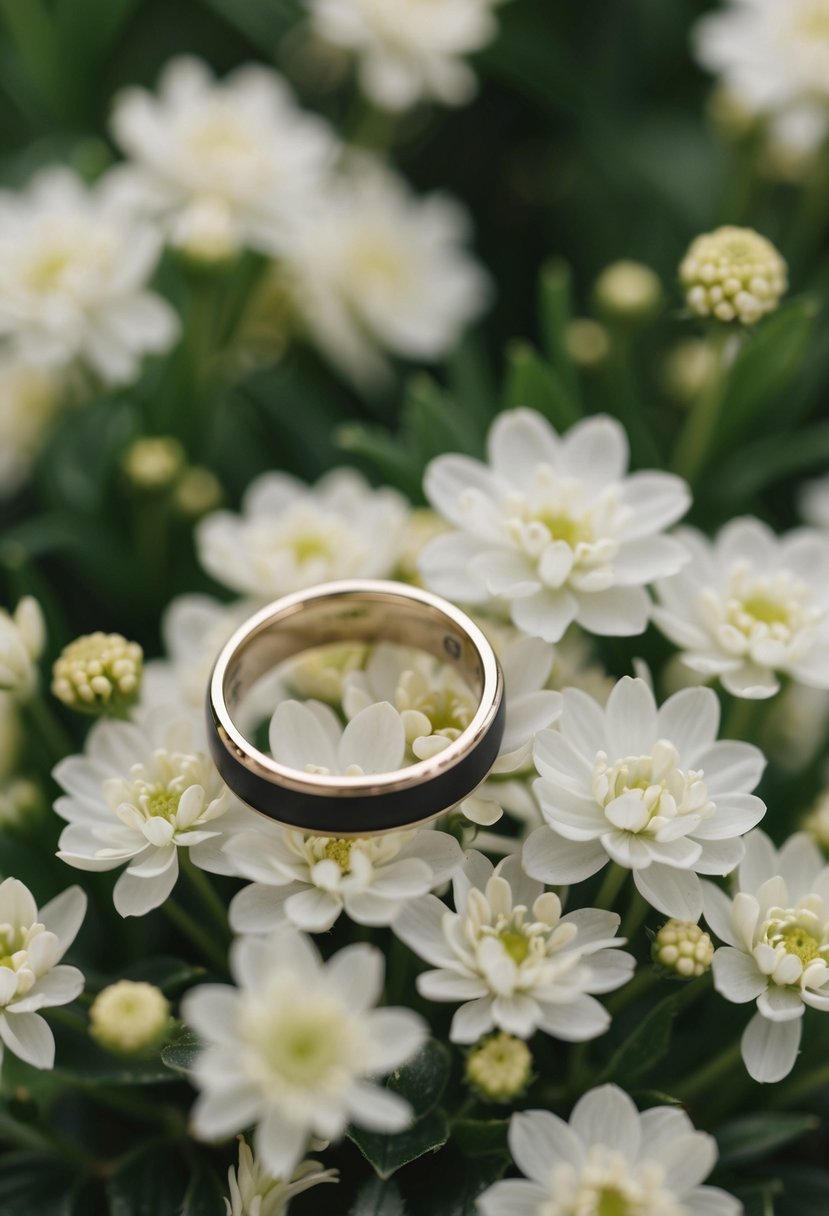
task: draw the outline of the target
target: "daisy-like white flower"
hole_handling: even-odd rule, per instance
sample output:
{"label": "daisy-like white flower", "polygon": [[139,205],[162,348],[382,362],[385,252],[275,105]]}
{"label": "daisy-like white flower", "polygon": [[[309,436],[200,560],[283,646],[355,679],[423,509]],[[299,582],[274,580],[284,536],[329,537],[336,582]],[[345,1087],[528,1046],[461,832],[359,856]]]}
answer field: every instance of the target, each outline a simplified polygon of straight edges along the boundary
{"label": "daisy-like white flower", "polygon": [[525,1111],[512,1115],[508,1136],[511,1155],[526,1178],[498,1181],[476,1200],[482,1216],[634,1216],[742,1216],[742,1203],[721,1189],[701,1185],[717,1161],[717,1143],[709,1134],[696,1131],[686,1113],[678,1107],[653,1107],[640,1114],[630,1097],[615,1085],[603,1085],[583,1095],[573,1109],[569,1123],[548,1111]]}
{"label": "daisy-like white flower", "polygon": [[231,970],[238,986],[206,985],[191,990],[182,1001],[182,1015],[208,1046],[196,1061],[193,1080],[201,1092],[192,1114],[193,1130],[201,1139],[220,1139],[255,1124],[255,1155],[271,1176],[285,1178],[297,1167],[311,1135],[327,1140],[339,1139],[349,1122],[384,1133],[400,1131],[410,1122],[411,1108],[402,1098],[370,1081],[399,1067],[420,1047],[425,1037],[425,1023],[412,1011],[400,1008],[374,1009],[383,987],[384,963],[380,951],[363,943],[346,947],[323,964],[310,940],[286,928],[269,936],[248,936],[236,940],[230,951]]}
{"label": "daisy-like white flower", "polygon": [[468,236],[468,218],[457,203],[437,193],[421,200],[413,196],[402,179],[379,163],[362,156],[333,181],[293,234],[290,247],[284,251],[285,282],[292,301],[315,343],[326,356],[360,385],[370,386],[386,378],[389,354],[419,361],[433,361],[453,348],[463,329],[483,309],[488,293],[485,275],[463,248]]}
{"label": "daisy-like white flower", "polygon": [[829,688],[829,537],[808,529],[799,529],[778,537],[757,518],[735,518],[723,527],[713,542],[693,529],[681,529],[676,535],[690,559],[680,572],[657,583],[659,605],[652,614],[656,624],[682,651],[682,663],[706,677],[718,677],[726,691],[737,697],[764,698],[774,695],[780,687],[778,672],[812,687]]}
{"label": "daisy-like white flower", "polygon": [[60,960],[74,940],[85,914],[87,903],[86,897],[79,887],[70,887],[39,910],[29,889],[16,878],[7,878],[0,885],[0,1049],[0,1057],[4,1047],[29,1064],[42,1069],[51,1068],[54,1062],[55,1047],[52,1031],[37,1010],[65,1004],[73,1000],[84,990],[84,977],[76,967],[59,964]]}
{"label": "daisy-like white flower", "polygon": [[803,153],[816,152],[829,130],[829,2],[825,0],[788,0],[784,5],[775,0],[731,0],[719,10],[700,19],[694,30],[693,41],[698,61],[710,71],[718,74],[732,100],[749,114],[768,118],[772,135]]}
{"label": "daisy-like white flower", "polygon": [[49,429],[57,413],[61,396],[61,379],[50,369],[28,366],[0,354],[0,499],[11,497],[29,477],[33,465],[43,445]]}
{"label": "daisy-like white flower", "polygon": [[321,1183],[338,1182],[337,1170],[327,1170],[318,1162],[311,1160],[303,1161],[293,1170],[288,1178],[274,1178],[254,1156],[245,1140],[240,1136],[238,1169],[230,1167],[228,1173],[229,1198],[225,1198],[226,1216],[286,1216],[291,1198]]}
{"label": "daisy-like white flower", "polygon": [[203,519],[196,528],[196,545],[202,565],[217,581],[246,594],[265,600],[310,587],[331,579],[354,577],[386,577],[393,571],[399,538],[408,510],[404,497],[389,488],[374,490],[357,472],[344,468],[331,471],[311,487],[284,473],[266,473],[253,482],[244,496],[241,516],[225,511],[214,512]]}
{"label": "daisy-like white flower", "polygon": [[26,365],[62,368],[80,361],[108,383],[128,383],[137,376],[141,360],[146,354],[165,352],[180,333],[177,316],[166,301],[146,288],[161,249],[161,238],[153,226],[137,218],[117,200],[107,178],[90,188],[68,168],[53,168],[38,173],[24,192],[0,191],[0,335],[8,341],[12,355]]}
{"label": "daisy-like white flower", "polygon": [[174,887],[178,874],[178,848],[189,847],[191,859],[203,868],[223,872],[223,863],[213,864],[223,842],[223,833],[237,826],[235,811],[244,825],[252,814],[239,805],[222,781],[206,751],[203,737],[195,723],[176,710],[166,712],[156,707],[133,722],[100,720],[91,728],[83,754],[67,757],[54,768],[54,778],[67,794],[56,801],[54,810],[69,823],[61,833],[58,856],[77,869],[92,871],[111,870],[127,864],[114,888],[114,905],[122,916],[143,915],[163,903]]}
{"label": "daisy-like white flower", "polygon": [[221,82],[215,80],[207,64],[190,56],[171,60],[162,72],[157,96],[141,88],[128,88],[116,98],[112,119],[113,133],[132,163],[118,171],[123,196],[167,218],[173,242],[198,253],[208,250],[231,252],[244,245],[270,249],[284,240],[293,217],[315,199],[338,147],[328,127],[297,109],[287,86],[272,69],[250,65],[238,69]]}
{"label": "daisy-like white flower", "polygon": [[624,943],[615,937],[620,917],[599,909],[579,909],[562,916],[560,898],[523,873],[518,857],[507,857],[495,867],[481,854],[473,851],[453,881],[455,912],[431,894],[409,905],[393,923],[394,932],[417,954],[438,969],[419,975],[416,988],[426,998],[438,1001],[464,1002],[454,1015],[449,1036],[454,1043],[472,1043],[496,1027],[523,1039],[539,1030],[565,1041],[584,1041],[602,1034],[610,1025],[610,1016],[592,994],[614,991],[629,979],[635,967],[634,957],[617,949]]}
{"label": "daisy-like white flower", "polygon": [[26,700],[36,689],[38,681],[37,661],[42,653],[46,638],[44,618],[39,603],[32,596],[25,596],[19,601],[13,616],[0,607],[0,690],[10,693],[19,700]]}
{"label": "daisy-like white flower", "polygon": [[324,40],[354,52],[358,58],[360,84],[368,97],[381,107],[395,111],[409,108],[421,99],[432,98],[449,105],[462,104],[473,95],[476,85],[474,74],[461,58],[482,48],[494,38],[496,25],[492,10],[498,0],[438,0],[425,6],[417,0],[403,0],[391,7],[385,0],[309,0],[314,31]]}
{"label": "daisy-like white flower", "polygon": [[580,690],[566,690],[559,730],[541,732],[533,754],[540,776],[534,787],[547,825],[533,833],[524,845],[524,863],[529,873],[549,884],[578,882],[597,872],[610,860],[632,871],[636,888],[651,905],[671,917],[695,922],[702,913],[702,892],[698,874],[729,874],[743,858],[742,836],[758,823],[767,808],[753,793],[766,764],[760,749],[741,741],[717,741],[720,714],[718,698],[709,688],[682,689],[658,708],[647,682],[625,676],[615,687],[604,710]]}
{"label": "daisy-like white flower", "polygon": [[749,1074],[759,1082],[777,1082],[790,1073],[799,1050],[805,1006],[829,1011],[829,868],[815,842],[806,832],[793,835],[778,852],[765,834],[757,830],[746,839],[746,854],[738,872],[737,892],[732,900],[712,884],[705,884],[705,917],[713,931],[726,945],[716,950],[712,965],[716,990],[735,1004],[756,1001],[757,1010],[742,1036],[742,1056]]}
{"label": "daisy-like white flower", "polygon": [[658,577],[675,573],[688,558],[677,541],[660,533],[683,514],[691,501],[684,481],[664,472],[641,472],[626,476],[629,446],[621,424],[608,417],[588,418],[560,437],[539,413],[519,408],[499,415],[488,436],[488,464],[458,453],[436,457],[427,468],[423,485],[430,502],[457,530],[431,541],[420,558],[425,585],[449,598],[470,604],[484,604],[499,596],[507,601],[513,622],[526,633],[557,642],[574,619],[591,633],[628,636],[645,630],[652,604],[644,585]]}
{"label": "daisy-like white flower", "polygon": [[[231,904],[231,924],[237,932],[265,932],[286,921],[308,932],[328,931],[343,911],[355,922],[371,925],[390,925],[404,904],[446,882],[461,863],[462,855],[457,841],[446,833],[430,830],[392,832],[368,838],[320,837],[289,829],[259,825],[252,831],[238,833],[223,848],[235,873],[252,880],[252,885],[239,892]],[[352,775],[393,770],[402,766],[405,746],[402,720],[390,704],[382,702],[368,705],[343,729],[334,711],[317,701],[282,701],[270,721],[270,747],[275,759],[289,767],[308,771]]]}

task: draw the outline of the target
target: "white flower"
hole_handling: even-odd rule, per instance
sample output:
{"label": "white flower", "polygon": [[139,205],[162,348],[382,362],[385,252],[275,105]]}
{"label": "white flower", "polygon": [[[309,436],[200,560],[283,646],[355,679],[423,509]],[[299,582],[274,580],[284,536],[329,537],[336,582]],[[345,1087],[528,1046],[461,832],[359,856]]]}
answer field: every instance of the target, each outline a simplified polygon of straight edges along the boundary
{"label": "white flower", "polygon": [[267,473],[253,481],[244,496],[241,516],[222,510],[206,516],[196,528],[196,544],[201,564],[219,583],[264,600],[301,590],[329,580],[353,577],[386,577],[392,572],[408,507],[401,495],[390,489],[373,490],[356,471],[344,468],[329,472],[311,488],[288,474]]}
{"label": "white flower", "polygon": [[433,361],[453,348],[463,329],[482,309],[488,294],[484,274],[463,249],[469,224],[458,203],[438,194],[422,199],[414,198],[401,178],[377,162],[362,157],[333,181],[293,234],[291,246],[284,251],[286,283],[293,302],[315,342],[328,357],[359,385],[372,385],[387,376],[387,353],[420,361]]}
{"label": "white flower", "polygon": [[466,102],[475,92],[475,76],[461,58],[482,48],[495,36],[496,26],[492,11],[496,0],[434,0],[426,6],[419,0],[400,0],[392,6],[387,0],[309,0],[314,28],[321,38],[358,54],[360,84],[366,94],[375,104],[390,110],[404,110],[424,98],[434,98],[451,106]]}
{"label": "white flower", "polygon": [[432,505],[458,529],[433,541],[422,553],[421,569],[426,585],[451,599],[479,605],[501,596],[507,601],[513,622],[526,633],[557,642],[574,619],[589,632],[613,635],[637,634],[645,630],[651,606],[644,584],[679,569],[687,558],[678,542],[659,533],[683,514],[691,500],[683,480],[663,472],[641,472],[626,476],[629,449],[623,428],[611,417],[587,418],[561,438],[539,413],[519,408],[501,414],[488,432],[489,465],[458,453],[437,457],[427,467],[423,488]]}
{"label": "white flower", "polygon": [[115,138],[133,162],[119,171],[123,195],[168,218],[172,240],[197,256],[221,256],[244,245],[268,249],[287,240],[291,221],[324,187],[325,175],[338,149],[332,134],[322,122],[297,110],[286,84],[272,69],[250,65],[238,69],[221,82],[215,81],[207,64],[189,56],[171,60],[161,74],[157,96],[137,87],[125,90],[116,99],[112,119]]}
{"label": "white flower", "polygon": [[829,2],[823,0],[732,0],[723,10],[703,17],[695,27],[693,40],[698,60],[707,69],[719,75],[733,101],[750,114],[769,118],[772,132],[782,143],[794,140],[801,151],[817,151],[829,128]]}
{"label": "white flower", "polygon": [[286,928],[268,937],[241,937],[231,947],[231,969],[239,988],[209,984],[190,991],[182,1002],[182,1016],[208,1045],[195,1064],[194,1080],[201,1093],[192,1112],[193,1129],[198,1137],[218,1140],[256,1123],[255,1151],[264,1168],[276,1177],[286,1177],[297,1166],[311,1134],[327,1140],[339,1139],[349,1122],[384,1133],[400,1131],[410,1122],[411,1109],[401,1097],[369,1081],[402,1065],[422,1044],[426,1032],[421,1018],[408,1009],[374,1009],[383,987],[384,962],[380,951],[363,943],[346,947],[323,964],[309,939]]}
{"label": "white flower", "polygon": [[[189,847],[192,859],[203,868],[224,871],[212,863],[223,842],[222,831],[237,826],[234,812],[238,805],[205,752],[203,737],[192,721],[177,712],[155,708],[134,722],[98,720],[88,734],[84,754],[71,756],[59,762],[52,775],[68,795],[57,799],[54,810],[69,823],[61,832],[58,857],[80,870],[109,870],[127,864],[112,893],[115,906],[122,916],[143,915],[164,902],[178,878],[178,848]],[[251,814],[240,807],[242,823],[249,823]]]}
{"label": "white flower", "polygon": [[38,681],[37,662],[45,644],[45,625],[42,612],[36,599],[26,595],[19,602],[13,616],[0,607],[0,689],[10,693],[20,700],[25,700],[35,691]]}
{"label": "white flower", "polygon": [[539,828],[524,844],[524,863],[529,873],[551,884],[578,882],[595,873],[610,860],[632,870],[636,888],[652,906],[674,918],[697,921],[702,911],[702,892],[697,874],[728,874],[743,857],[742,835],[757,824],[767,808],[751,791],[757,785],[766,762],[758,748],[741,741],[716,741],[720,712],[716,694],[705,688],[682,689],[657,708],[652,691],[642,679],[622,678],[615,687],[604,710],[579,690],[565,690],[560,730],[541,732],[533,754],[540,776],[534,786],[548,827]]}
{"label": "white flower", "polygon": [[202,713],[204,705],[205,692],[212,667],[220,650],[234,631],[254,611],[254,606],[244,601],[227,604],[206,595],[188,594],[174,598],[164,611],[161,624],[162,637],[167,655],[167,660],[154,660],[145,665],[141,694],[142,704],[146,706],[181,701],[183,706]]}
{"label": "white flower", "polygon": [[117,200],[106,178],[91,188],[67,168],[53,168],[38,173],[24,193],[0,192],[0,334],[8,340],[13,356],[28,365],[62,368],[80,360],[108,383],[128,383],[136,377],[144,354],[165,352],[178,337],[179,321],[167,301],[146,289],[160,252],[161,240],[154,227],[133,217]]}
{"label": "white flower", "polygon": [[286,1216],[288,1205],[293,1197],[321,1183],[338,1182],[337,1170],[325,1170],[320,1163],[310,1160],[302,1161],[286,1179],[274,1178],[253,1155],[244,1138],[240,1137],[238,1170],[230,1167],[228,1173],[230,1197],[225,1199],[226,1216]]}
{"label": "white flower", "polygon": [[735,697],[762,698],[773,696],[781,686],[776,673],[786,674],[803,683],[818,688],[829,688],[829,537],[805,528],[778,537],[761,521],[747,517],[729,521],[712,542],[694,529],[681,529],[676,535],[691,560],[677,575],[657,582],[658,605],[652,618],[669,639],[682,648],[682,663],[709,678],[718,676],[724,688]]}
{"label": "white flower", "polygon": [[27,366],[0,353],[0,499],[12,496],[28,478],[60,404],[61,384],[54,372],[47,369]]}
{"label": "white flower", "polygon": [[508,1135],[511,1154],[526,1178],[496,1182],[476,1200],[481,1216],[591,1216],[707,1216],[742,1216],[742,1204],[721,1189],[701,1185],[717,1161],[717,1147],[713,1136],[695,1130],[686,1113],[678,1107],[653,1107],[640,1114],[629,1096],[615,1085],[603,1085],[583,1095],[573,1109],[569,1123],[547,1111],[529,1111],[513,1114]]}
{"label": "white flower", "polygon": [[419,993],[432,1001],[465,1001],[454,1015],[450,1032],[452,1042],[472,1043],[495,1027],[521,1038],[530,1038],[538,1029],[566,1041],[589,1040],[606,1031],[611,1018],[590,993],[610,992],[629,980],[636,963],[633,957],[616,949],[623,943],[615,935],[620,919],[613,913],[595,909],[580,909],[562,916],[560,898],[523,873],[518,857],[506,857],[495,869],[482,854],[470,851],[464,869],[453,878],[455,913],[432,894],[411,904],[394,920],[393,931],[418,955],[439,969],[421,974],[416,981]]}
{"label": "white flower", "polygon": [[813,840],[805,833],[794,834],[778,852],[764,833],[756,831],[746,838],[746,854],[738,872],[738,890],[732,901],[712,884],[705,884],[705,917],[713,931],[726,945],[716,951],[713,962],[714,985],[731,1002],[744,1003],[756,1000],[757,1011],[742,1036],[742,1056],[749,1074],[758,1082],[778,1082],[792,1070],[799,1047],[805,1006],[829,1011],[829,868]]}
{"label": "white flower", "polygon": [[287,922],[309,933],[328,931],[343,911],[354,922],[369,925],[389,925],[408,901],[423,895],[446,882],[462,862],[461,848],[452,835],[432,830],[389,832],[366,838],[319,837],[288,829],[237,833],[224,847],[236,873],[254,881],[235,896],[230,907],[230,924],[236,932],[265,932]]}
{"label": "white flower", "polygon": [[37,1010],[65,1004],[73,1000],[83,991],[84,977],[76,967],[58,964],[78,932],[86,910],[87,898],[79,887],[70,887],[39,910],[28,888],[17,879],[7,878],[0,885],[0,1041],[13,1054],[37,1068],[51,1068],[54,1061],[55,1046],[51,1030]]}

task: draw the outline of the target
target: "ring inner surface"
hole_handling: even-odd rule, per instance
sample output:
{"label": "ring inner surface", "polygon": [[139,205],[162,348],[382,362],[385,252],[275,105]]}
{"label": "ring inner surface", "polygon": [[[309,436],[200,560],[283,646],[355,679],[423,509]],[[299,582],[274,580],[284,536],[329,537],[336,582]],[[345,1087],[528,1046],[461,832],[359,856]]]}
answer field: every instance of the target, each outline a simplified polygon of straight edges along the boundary
{"label": "ring inner surface", "polygon": [[480,700],[484,687],[484,670],[481,655],[470,637],[446,615],[429,605],[408,600],[404,597],[372,592],[371,598],[361,599],[353,594],[297,604],[265,622],[244,640],[228,664],[224,680],[225,703],[231,719],[256,683],[268,672],[290,658],[323,645],[340,642],[391,642],[427,652],[455,669]]}

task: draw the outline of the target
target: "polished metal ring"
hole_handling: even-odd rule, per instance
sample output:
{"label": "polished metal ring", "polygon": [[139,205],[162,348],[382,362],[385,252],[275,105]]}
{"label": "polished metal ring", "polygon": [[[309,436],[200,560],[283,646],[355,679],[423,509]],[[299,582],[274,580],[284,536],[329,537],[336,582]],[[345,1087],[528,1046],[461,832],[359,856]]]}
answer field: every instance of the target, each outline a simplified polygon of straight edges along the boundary
{"label": "polished metal ring", "polygon": [[[210,751],[224,781],[242,801],[271,819],[308,833],[341,837],[366,835],[404,828],[426,822],[467,797],[487,775],[499,751],[504,729],[505,708],[502,673],[492,648],[482,631],[464,612],[442,598],[421,589],[393,581],[341,580],[283,597],[256,613],[233,634],[217,658],[208,686],[207,717]],[[356,776],[321,775],[287,767],[256,748],[238,726],[239,709],[254,686],[280,663],[304,651],[330,643],[388,641],[429,652],[455,669],[478,697],[478,706],[467,728],[436,756],[387,773]]]}

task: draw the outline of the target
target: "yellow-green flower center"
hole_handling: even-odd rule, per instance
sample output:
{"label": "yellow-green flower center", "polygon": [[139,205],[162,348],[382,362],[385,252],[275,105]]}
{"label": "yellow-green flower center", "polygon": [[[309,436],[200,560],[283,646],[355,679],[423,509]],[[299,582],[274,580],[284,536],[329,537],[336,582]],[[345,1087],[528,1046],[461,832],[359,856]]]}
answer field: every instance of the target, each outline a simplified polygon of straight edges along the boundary
{"label": "yellow-green flower center", "polygon": [[529,939],[525,934],[514,930],[504,930],[497,935],[505,951],[515,963],[519,965],[525,961],[530,951]]}
{"label": "yellow-green flower center", "polygon": [[344,874],[349,872],[352,844],[351,840],[339,838],[332,838],[326,841],[323,851],[324,857],[335,862]]}
{"label": "yellow-green flower center", "polygon": [[324,538],[317,534],[304,534],[296,536],[293,540],[293,550],[297,563],[302,564],[318,557],[326,558],[330,556],[330,549]]}
{"label": "yellow-green flower center", "polygon": [[774,624],[789,625],[790,614],[786,605],[781,604],[770,597],[756,594],[744,600],[742,605],[744,612],[755,620],[769,625]]}
{"label": "yellow-green flower center", "polygon": [[535,515],[536,520],[547,528],[553,541],[562,541],[574,549],[580,543],[593,541],[592,532],[584,518],[575,518],[564,511],[542,510]]}
{"label": "yellow-green flower center", "polygon": [[603,1187],[597,1197],[596,1216],[632,1216],[632,1209],[624,1195],[614,1187]]}
{"label": "yellow-green flower center", "polygon": [[787,952],[799,958],[804,965],[819,957],[821,952],[821,944],[816,937],[809,933],[806,929],[799,925],[794,924],[783,929],[779,936]]}
{"label": "yellow-green flower center", "polygon": [[173,822],[175,819],[181,795],[177,792],[171,792],[167,787],[159,785],[146,795],[146,814],[148,818],[157,817]]}

